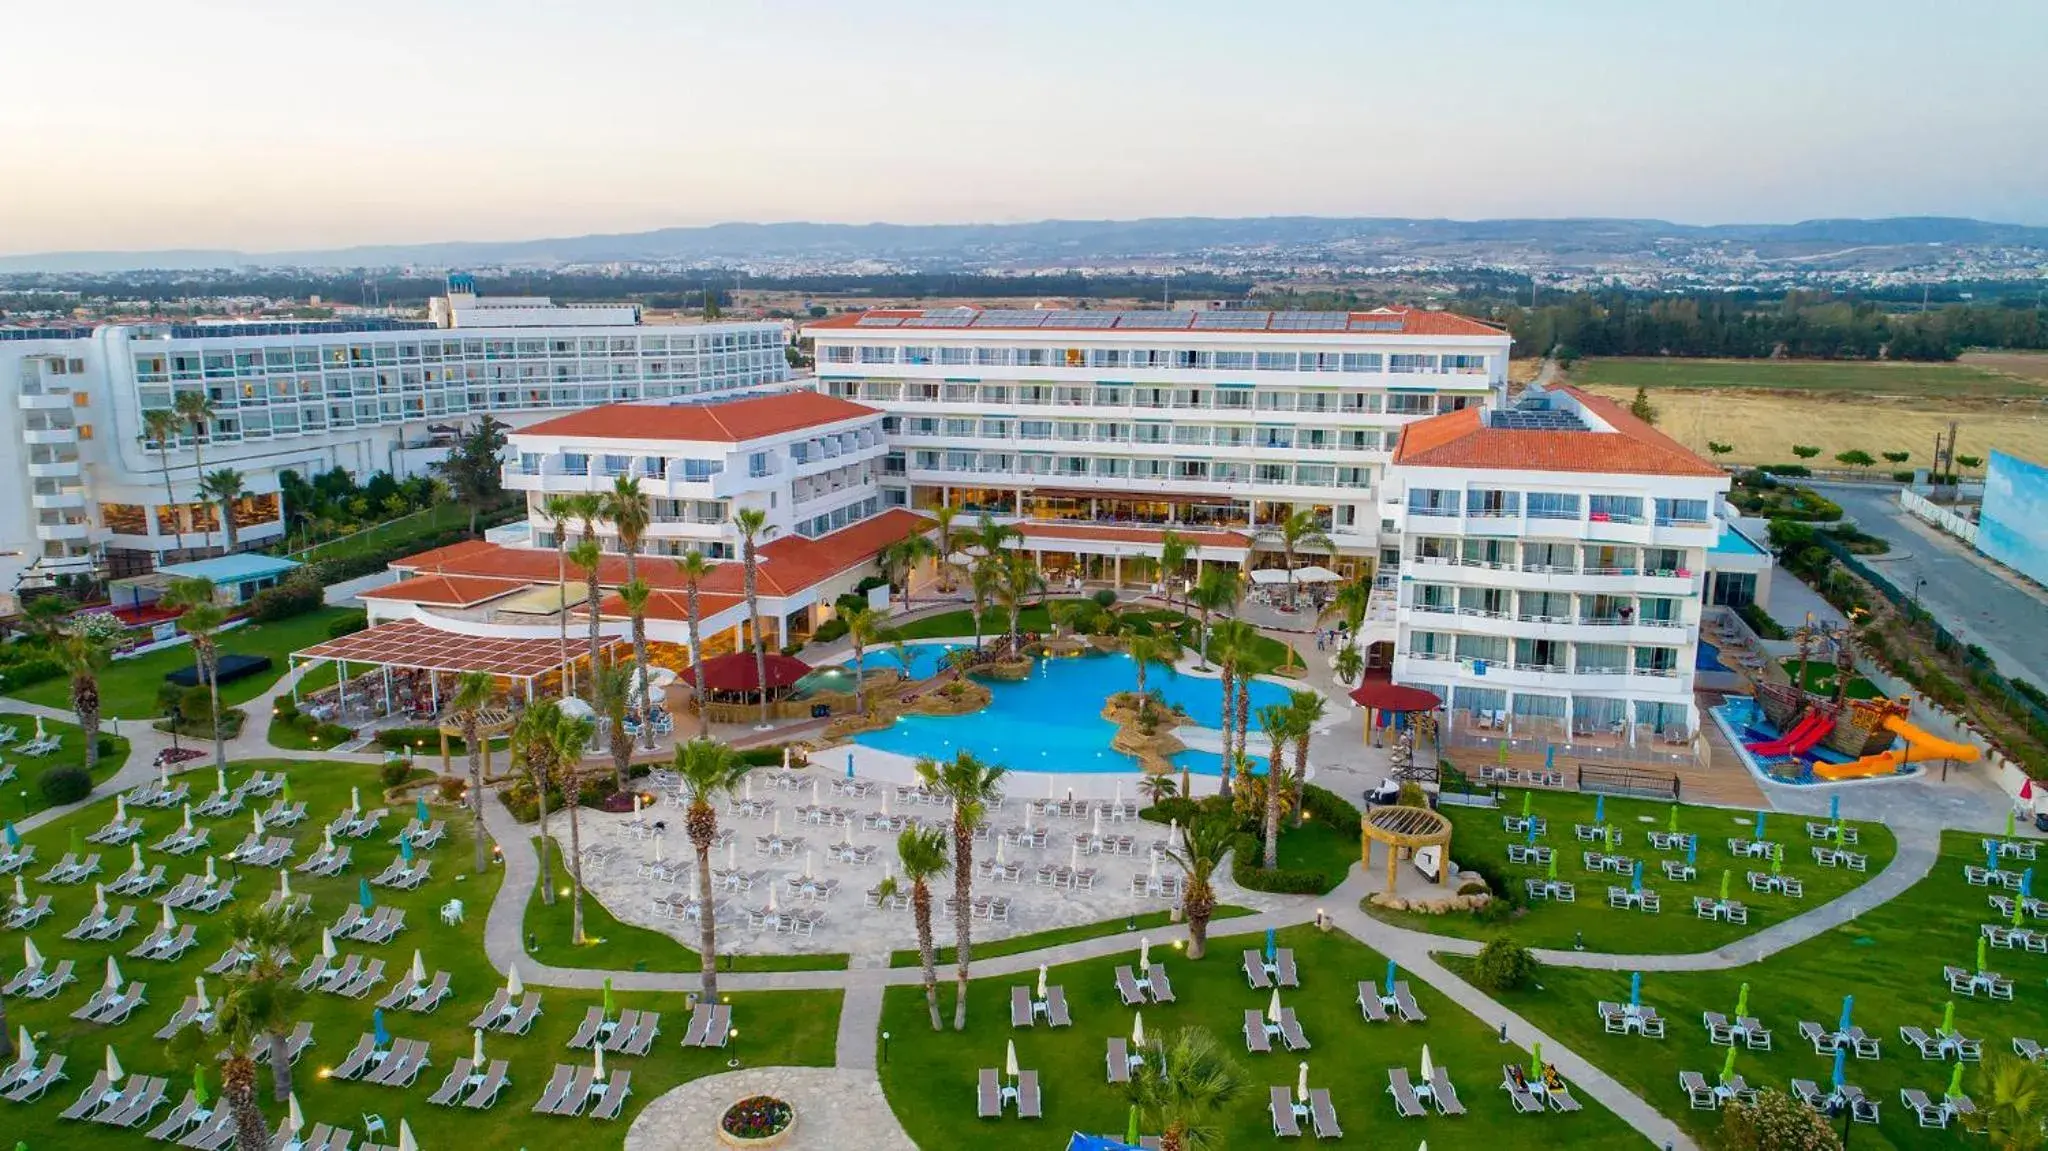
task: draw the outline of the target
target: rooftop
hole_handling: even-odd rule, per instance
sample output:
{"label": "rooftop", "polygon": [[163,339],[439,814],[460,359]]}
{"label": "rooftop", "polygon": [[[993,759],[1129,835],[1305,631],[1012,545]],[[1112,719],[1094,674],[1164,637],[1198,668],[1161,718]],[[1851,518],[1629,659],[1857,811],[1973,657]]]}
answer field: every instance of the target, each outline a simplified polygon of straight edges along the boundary
{"label": "rooftop", "polygon": [[[1392,462],[1401,466],[1667,476],[1726,477],[1726,473],[1610,400],[1569,387],[1525,395],[1508,408],[1470,407],[1411,424],[1404,428]],[[1547,397],[1541,406],[1532,401]]]}
{"label": "rooftop", "polygon": [[609,404],[544,420],[511,433],[515,436],[554,436],[586,439],[667,440],[737,443],[880,414],[875,408],[811,391],[793,391],[708,404]]}
{"label": "rooftop", "polygon": [[453,607],[467,607],[523,590],[527,585],[523,580],[470,576],[433,574],[415,577],[358,593],[360,598],[416,603],[430,606]]}
{"label": "rooftop", "polygon": [[338,660],[354,663],[456,673],[478,671],[509,678],[534,678],[570,663],[583,648],[573,643],[566,651],[557,638],[501,638],[442,631],[411,619],[382,624],[295,652],[293,658]]}
{"label": "rooftop", "polygon": [[931,330],[1188,331],[1232,334],[1259,333],[1297,335],[1352,333],[1440,336],[1504,336],[1503,329],[1458,314],[1390,306],[1362,312],[1316,311],[1251,311],[1229,310],[1191,311],[1148,310],[1142,311],[1035,309],[983,309],[963,307],[936,309],[889,309],[843,314],[805,324],[805,330]]}
{"label": "rooftop", "polygon": [[297,561],[253,553],[238,553],[183,563],[159,566],[157,572],[177,578],[204,578],[218,584],[229,584],[282,575],[301,566]]}

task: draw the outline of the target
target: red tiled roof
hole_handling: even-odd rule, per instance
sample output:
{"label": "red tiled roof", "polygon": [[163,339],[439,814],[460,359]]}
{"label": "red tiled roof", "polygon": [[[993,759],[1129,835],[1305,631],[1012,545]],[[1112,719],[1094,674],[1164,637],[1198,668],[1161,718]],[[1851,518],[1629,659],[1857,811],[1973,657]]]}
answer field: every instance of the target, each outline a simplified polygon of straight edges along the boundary
{"label": "red tiled roof", "polygon": [[379,625],[295,652],[294,657],[332,659],[376,665],[451,672],[478,671],[514,678],[535,677],[566,664],[582,649],[574,644],[567,659],[559,642],[553,638],[518,639],[460,634],[433,628],[413,619]]}
{"label": "red tiled roof", "polygon": [[1404,428],[1392,462],[1405,466],[1673,476],[1723,477],[1727,474],[1611,401],[1571,388],[1565,388],[1589,413],[1611,427],[1613,431],[1508,429],[1485,426],[1483,408],[1471,407],[1409,424]]}
{"label": "red tiled roof", "polygon": [[399,601],[439,606],[466,607],[521,590],[528,585],[524,580],[458,575],[433,574],[415,577],[358,593],[361,598]]}
{"label": "red tiled roof", "polygon": [[514,436],[538,435],[601,439],[672,440],[736,443],[878,414],[877,409],[817,392],[795,391],[773,395],[736,399],[713,404],[609,404],[548,419],[515,431]]}
{"label": "red tiled roof", "polygon": [[[880,333],[939,333],[982,330],[1030,330],[1087,332],[1118,331],[1179,332],[1188,330],[1226,335],[1251,334],[1289,336],[1359,333],[1448,336],[1503,336],[1502,329],[1475,319],[1453,313],[1392,306],[1369,311],[1325,314],[1346,316],[1343,326],[1313,329],[1275,319],[1288,313],[1241,311],[1227,313],[1235,318],[1228,327],[1202,325],[1195,318],[1207,313],[1192,310],[1175,315],[1186,317],[1178,323],[1161,325],[1165,314],[1155,311],[1139,313],[1095,311],[1089,324],[1057,322],[1058,310],[1040,309],[1046,318],[1024,319],[1009,309],[996,316],[973,307],[937,309],[881,309],[836,315],[805,323],[804,330],[855,330]],[[956,317],[964,312],[972,315],[968,322],[926,326],[916,322],[931,316]],[[866,319],[911,321],[903,326],[860,322]],[[1146,320],[1125,327],[1122,317],[1140,313]],[[1244,326],[1250,316],[1265,316],[1264,324]],[[1107,325],[1099,321],[1104,316],[1117,317]]]}
{"label": "red tiled roof", "polygon": [[[683,590],[652,590],[644,610],[645,619],[680,622],[687,622],[689,618],[687,593]],[[706,619],[744,602],[743,595],[699,591],[699,616]],[[607,594],[600,606],[600,618],[627,618],[629,614],[619,594]]]}
{"label": "red tiled roof", "polygon": [[[1079,524],[1037,522],[1015,524],[1016,529],[1026,539],[1093,541],[1148,545],[1163,544],[1165,529]],[[1248,548],[1251,540],[1243,534],[1231,531],[1214,531],[1173,529],[1179,537],[1191,544],[1227,548]]]}

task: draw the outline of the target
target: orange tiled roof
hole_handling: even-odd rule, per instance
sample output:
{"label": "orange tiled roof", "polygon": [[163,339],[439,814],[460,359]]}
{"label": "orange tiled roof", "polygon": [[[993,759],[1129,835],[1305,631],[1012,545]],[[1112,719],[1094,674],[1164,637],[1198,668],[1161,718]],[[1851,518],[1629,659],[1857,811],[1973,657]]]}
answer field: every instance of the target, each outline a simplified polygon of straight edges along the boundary
{"label": "orange tiled roof", "polygon": [[[687,592],[680,590],[656,590],[650,592],[644,613],[646,619],[680,622],[687,622],[689,617]],[[699,591],[699,614],[701,619],[708,619],[745,601],[743,595]],[[620,594],[607,594],[600,606],[600,618],[627,618],[629,613]]]}
{"label": "orange tiled roof", "polygon": [[1470,407],[1405,426],[1392,461],[1404,466],[1648,475],[1723,477],[1727,474],[1609,400],[1564,387],[1590,413],[1611,427],[1612,432],[1497,428],[1486,426],[1482,407]]}
{"label": "orange tiled roof", "polygon": [[[1079,524],[1037,522],[1016,524],[1017,531],[1026,539],[1070,540],[1155,545],[1163,543],[1165,529]],[[1184,540],[1195,545],[1229,548],[1249,548],[1251,539],[1239,532],[1173,529]]]}
{"label": "orange tiled roof", "polygon": [[604,439],[661,439],[736,443],[878,414],[877,409],[817,392],[795,391],[772,395],[730,400],[713,404],[609,404],[547,419],[512,433],[517,436],[540,435]]}
{"label": "orange tiled roof", "polygon": [[[1501,328],[1455,313],[1400,307],[1388,307],[1359,312],[1320,314],[1345,317],[1343,323],[1334,327],[1307,327],[1288,318],[1302,313],[1239,311],[1222,313],[1235,318],[1228,321],[1197,321],[1208,312],[1171,313],[1181,322],[1165,323],[1166,312],[1090,311],[1090,323],[1062,322],[1069,313],[1053,309],[982,309],[969,307],[933,309],[879,309],[856,313],[845,313],[805,323],[804,329],[847,330],[882,333],[939,332],[986,330],[1031,330],[1091,332],[1134,330],[1168,333],[1189,330],[1221,334],[1252,334],[1289,336],[1358,333],[1449,336],[1498,336],[1504,334]],[[927,317],[947,317],[946,324],[923,324]],[[1144,320],[1125,324],[1125,316],[1144,316]],[[1246,318],[1263,316],[1264,323],[1253,324]],[[954,318],[964,314],[971,318],[963,325]],[[878,322],[889,320],[902,321],[901,325]],[[1102,317],[1116,317],[1105,325]]]}
{"label": "orange tiled roof", "polygon": [[432,574],[419,576],[358,593],[361,598],[409,602],[434,606],[466,607],[521,590],[529,585],[523,580],[461,575]]}

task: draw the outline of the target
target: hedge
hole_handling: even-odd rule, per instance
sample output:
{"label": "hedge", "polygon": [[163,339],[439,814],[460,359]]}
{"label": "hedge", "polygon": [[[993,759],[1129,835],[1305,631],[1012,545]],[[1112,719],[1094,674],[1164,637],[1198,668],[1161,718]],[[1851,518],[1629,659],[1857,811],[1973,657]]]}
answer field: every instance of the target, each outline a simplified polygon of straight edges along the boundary
{"label": "hedge", "polygon": [[354,610],[338,616],[330,622],[327,631],[329,638],[334,639],[367,629],[367,613],[363,610]]}
{"label": "hedge", "polygon": [[[1244,888],[1271,893],[1322,895],[1342,881],[1343,875],[1332,877],[1321,869],[1265,868],[1256,865],[1261,856],[1261,821],[1254,819],[1239,825],[1233,841],[1233,879]],[[1217,795],[1197,800],[1179,797],[1163,800],[1140,811],[1141,818],[1160,824],[1176,819],[1184,824],[1196,818],[1231,818],[1230,804]],[[1309,814],[1336,827],[1357,827],[1362,815],[1356,807],[1332,791],[1312,784],[1304,786],[1302,804]]]}
{"label": "hedge", "polygon": [[65,672],[61,664],[53,658],[36,655],[0,669],[0,685],[9,691],[64,676]]}
{"label": "hedge", "polygon": [[90,777],[82,767],[65,766],[48,769],[40,776],[39,787],[46,799],[53,805],[63,805],[79,801],[89,795],[93,786]]}

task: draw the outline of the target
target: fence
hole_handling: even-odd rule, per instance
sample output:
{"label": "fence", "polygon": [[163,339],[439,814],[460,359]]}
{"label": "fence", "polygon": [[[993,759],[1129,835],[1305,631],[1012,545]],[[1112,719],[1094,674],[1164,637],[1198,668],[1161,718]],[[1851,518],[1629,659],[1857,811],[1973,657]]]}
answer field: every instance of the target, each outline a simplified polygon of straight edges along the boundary
{"label": "fence", "polygon": [[1578,766],[1578,790],[1588,792],[1673,800],[1680,799],[1681,781],[1676,773],[1581,762]]}
{"label": "fence", "polygon": [[1953,511],[1935,503],[1909,489],[1899,491],[1900,507],[1926,522],[1941,529],[1973,546],[1977,543],[1978,525],[1958,515]]}

